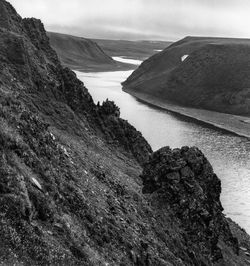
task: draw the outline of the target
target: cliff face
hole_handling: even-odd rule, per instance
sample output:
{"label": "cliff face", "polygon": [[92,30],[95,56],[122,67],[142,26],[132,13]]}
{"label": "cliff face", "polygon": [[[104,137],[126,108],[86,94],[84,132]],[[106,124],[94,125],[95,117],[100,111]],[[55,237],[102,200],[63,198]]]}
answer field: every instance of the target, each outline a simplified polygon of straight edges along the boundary
{"label": "cliff face", "polygon": [[146,60],[124,83],[124,89],[128,91],[135,91],[165,98],[167,100],[178,103],[183,105],[236,114],[246,115],[250,115],[249,92],[250,79],[248,74],[250,69],[249,61],[250,41],[242,39],[204,38],[188,37],[171,45],[160,53]]}
{"label": "cliff face", "polygon": [[[219,199],[220,183],[202,154],[195,149],[184,149],[178,152],[167,151],[169,157],[175,164],[191,168],[190,181],[181,181],[172,188],[171,182],[166,186],[165,195],[171,195],[162,202],[157,194],[163,183],[154,183],[153,176],[159,174],[158,164],[165,171],[169,165],[161,151],[153,154],[143,171],[143,184],[139,176],[152,151],[149,145],[139,132],[126,121],[119,118],[119,108],[112,102],[107,101],[101,104],[95,105],[88,91],[71,70],[62,67],[55,53],[51,48],[42,23],[34,19],[21,19],[6,1],[0,0],[0,170],[0,265],[7,265],[183,265],[246,265],[246,258],[238,250],[237,241],[233,238],[223,215]],[[239,241],[244,240],[244,248],[250,248],[248,236],[235,225]],[[194,224],[198,235],[194,235],[190,224]],[[141,190],[144,185],[144,190],[153,193],[143,195]],[[170,168],[174,175],[178,169]],[[178,196],[173,203],[174,194]],[[187,166],[182,165],[182,161],[186,162]]]}

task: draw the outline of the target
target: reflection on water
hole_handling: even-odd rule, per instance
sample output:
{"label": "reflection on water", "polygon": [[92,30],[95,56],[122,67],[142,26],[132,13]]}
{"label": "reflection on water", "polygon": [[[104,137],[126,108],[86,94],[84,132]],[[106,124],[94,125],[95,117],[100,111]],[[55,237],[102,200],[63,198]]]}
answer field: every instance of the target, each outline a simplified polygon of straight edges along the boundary
{"label": "reflection on water", "polygon": [[139,130],[140,130],[151,145],[154,150],[167,145],[173,148],[186,145],[191,146],[198,146],[205,154],[213,166],[216,173],[222,181],[222,193],[221,198],[225,213],[238,223],[250,233],[250,142],[246,139],[222,132],[193,122],[188,119],[182,118],[160,109],[149,106],[138,101],[133,97],[122,91],[120,82],[125,80],[133,71],[117,71],[115,72],[89,73],[76,72],[78,76],[85,84],[95,101],[102,101],[107,99],[114,100],[121,110],[121,114],[122,118],[126,119]]}

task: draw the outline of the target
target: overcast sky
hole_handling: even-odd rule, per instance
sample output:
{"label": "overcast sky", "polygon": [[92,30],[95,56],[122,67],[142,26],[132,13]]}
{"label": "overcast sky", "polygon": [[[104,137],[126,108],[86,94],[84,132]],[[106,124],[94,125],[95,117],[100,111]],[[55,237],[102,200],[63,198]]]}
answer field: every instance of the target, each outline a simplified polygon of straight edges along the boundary
{"label": "overcast sky", "polygon": [[250,38],[250,0],[9,0],[23,17],[33,17],[40,18],[43,22],[47,30],[72,34],[85,37],[96,38],[125,39],[149,39],[176,40],[188,36],[212,36],[233,37]]}

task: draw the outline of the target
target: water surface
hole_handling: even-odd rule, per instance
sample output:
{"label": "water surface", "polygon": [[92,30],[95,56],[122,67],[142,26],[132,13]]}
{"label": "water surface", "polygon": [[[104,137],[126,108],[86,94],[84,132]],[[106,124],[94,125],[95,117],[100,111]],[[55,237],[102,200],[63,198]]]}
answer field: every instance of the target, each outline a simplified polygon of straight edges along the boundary
{"label": "water surface", "polygon": [[142,61],[135,59],[130,59],[122,57],[112,57],[114,60],[119,62],[132,64],[133,65],[139,65],[143,62]]}
{"label": "water surface", "polygon": [[121,117],[126,119],[140,131],[150,144],[154,151],[163,146],[180,147],[185,145],[192,146],[197,146],[202,150],[213,166],[215,172],[222,181],[222,191],[221,200],[226,214],[243,227],[250,234],[250,143],[247,139],[236,136],[204,125],[198,124],[189,119],[174,115],[167,111],[147,105],[137,100],[132,96],[122,91],[121,84],[133,71],[118,71],[112,72],[86,73],[76,72],[79,78],[84,82],[95,102],[99,101],[101,102],[107,99],[114,100],[121,110]]}

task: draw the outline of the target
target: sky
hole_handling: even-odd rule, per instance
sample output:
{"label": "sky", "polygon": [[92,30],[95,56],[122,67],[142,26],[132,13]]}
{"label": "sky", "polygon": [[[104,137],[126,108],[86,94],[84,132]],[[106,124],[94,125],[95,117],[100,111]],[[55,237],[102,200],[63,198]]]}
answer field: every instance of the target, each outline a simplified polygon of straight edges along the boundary
{"label": "sky", "polygon": [[142,40],[165,40],[174,41],[182,38],[186,36],[204,36],[227,37],[250,38],[250,0],[7,0],[13,4],[19,14],[24,17],[33,17],[40,18],[44,23],[46,30],[91,38],[114,39]]}

